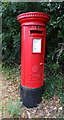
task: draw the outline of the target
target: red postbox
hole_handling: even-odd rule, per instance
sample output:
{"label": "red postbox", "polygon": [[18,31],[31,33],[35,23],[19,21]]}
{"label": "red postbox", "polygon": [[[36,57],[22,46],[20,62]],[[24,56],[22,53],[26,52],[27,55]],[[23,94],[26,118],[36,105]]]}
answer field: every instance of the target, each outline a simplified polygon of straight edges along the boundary
{"label": "red postbox", "polygon": [[23,103],[26,107],[33,107],[37,105],[41,100],[42,91],[43,91],[44,75],[44,61],[45,51],[46,35],[46,23],[49,21],[50,17],[48,14],[39,12],[27,12],[29,13],[25,13],[18,15],[17,19],[21,25],[21,40],[22,38],[21,47],[22,45],[21,50],[21,77],[20,90],[21,96]]}

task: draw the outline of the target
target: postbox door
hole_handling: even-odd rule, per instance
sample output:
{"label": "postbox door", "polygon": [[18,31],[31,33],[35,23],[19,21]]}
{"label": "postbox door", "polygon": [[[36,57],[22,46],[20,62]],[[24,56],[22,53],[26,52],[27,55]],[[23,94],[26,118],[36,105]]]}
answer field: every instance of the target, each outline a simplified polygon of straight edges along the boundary
{"label": "postbox door", "polygon": [[44,46],[43,41],[44,43],[44,38],[40,37],[34,37],[36,38],[32,38],[32,52],[31,65],[32,70],[31,79],[31,83],[33,83],[34,81],[35,86],[41,84],[39,85],[43,85],[43,79],[44,75],[43,77],[44,71]]}

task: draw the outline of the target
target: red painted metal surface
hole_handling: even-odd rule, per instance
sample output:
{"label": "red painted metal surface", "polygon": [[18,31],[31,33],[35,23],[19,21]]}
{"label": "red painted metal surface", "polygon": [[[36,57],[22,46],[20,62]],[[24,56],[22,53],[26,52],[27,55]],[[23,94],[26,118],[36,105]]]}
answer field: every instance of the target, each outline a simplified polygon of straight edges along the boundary
{"label": "red painted metal surface", "polygon": [[[22,38],[21,47],[22,45],[21,50],[21,85],[25,87],[32,88],[37,88],[42,86],[44,82],[44,62],[45,52],[46,36],[46,24],[49,20],[50,16],[48,14],[37,12],[28,12],[30,13],[26,13],[20,14],[17,18],[17,20],[20,22],[22,30],[21,28],[21,40]],[[39,50],[38,48],[33,48],[35,46],[38,47],[37,45],[39,44],[40,46]],[[35,50],[36,49],[38,50],[35,52],[33,52],[33,49]],[[35,44],[34,42],[35,40]],[[39,42],[38,41],[39,39]]]}

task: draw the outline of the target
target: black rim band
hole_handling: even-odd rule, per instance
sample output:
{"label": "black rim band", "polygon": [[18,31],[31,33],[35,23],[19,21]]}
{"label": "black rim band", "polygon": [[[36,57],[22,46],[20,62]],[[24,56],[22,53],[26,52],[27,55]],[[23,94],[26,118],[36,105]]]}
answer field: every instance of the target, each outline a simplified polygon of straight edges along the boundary
{"label": "black rim band", "polygon": [[42,86],[38,88],[28,88],[21,85],[20,86],[20,96],[22,100],[24,105],[29,108],[34,107],[35,107],[41,102],[43,90],[44,90],[44,87]]}

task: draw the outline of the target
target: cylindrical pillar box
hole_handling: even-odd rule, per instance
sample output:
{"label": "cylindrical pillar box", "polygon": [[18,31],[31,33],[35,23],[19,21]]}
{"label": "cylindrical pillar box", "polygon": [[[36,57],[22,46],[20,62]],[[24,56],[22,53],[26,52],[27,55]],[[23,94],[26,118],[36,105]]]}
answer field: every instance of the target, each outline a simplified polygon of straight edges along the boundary
{"label": "cylindrical pillar box", "polygon": [[46,23],[49,21],[50,17],[48,14],[39,12],[27,12],[29,13],[25,13],[18,15],[17,19],[21,25],[21,47],[22,45],[21,50],[21,76],[20,91],[21,97],[24,105],[29,108],[32,107],[34,107],[38,105],[41,100],[42,91],[43,91],[44,75],[44,63],[45,51],[46,35]]}

